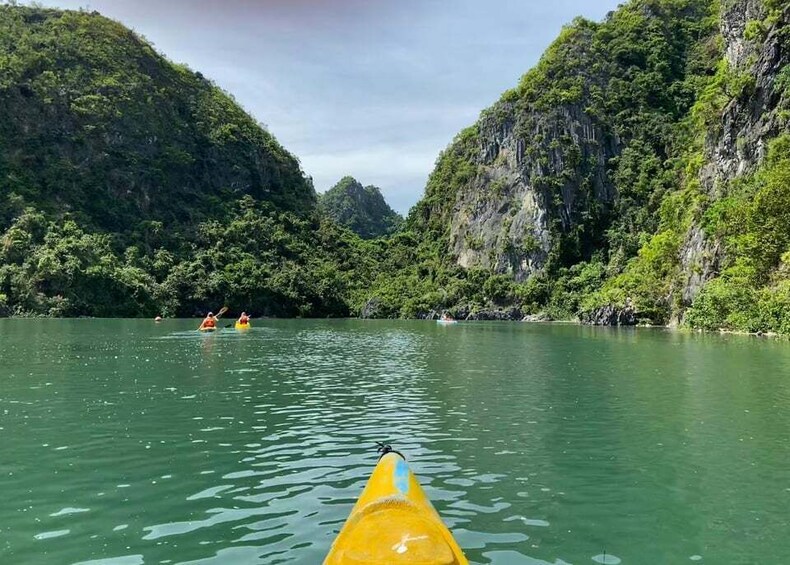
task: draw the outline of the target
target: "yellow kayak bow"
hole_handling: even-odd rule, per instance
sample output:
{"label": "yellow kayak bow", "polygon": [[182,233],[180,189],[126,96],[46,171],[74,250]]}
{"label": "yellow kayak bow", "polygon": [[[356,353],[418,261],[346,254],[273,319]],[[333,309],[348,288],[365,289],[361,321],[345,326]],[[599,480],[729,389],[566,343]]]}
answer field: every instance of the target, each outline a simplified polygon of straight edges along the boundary
{"label": "yellow kayak bow", "polygon": [[468,561],[449,530],[444,524],[403,458],[387,446],[352,511],[333,544],[323,565],[402,564],[439,565],[468,565]]}

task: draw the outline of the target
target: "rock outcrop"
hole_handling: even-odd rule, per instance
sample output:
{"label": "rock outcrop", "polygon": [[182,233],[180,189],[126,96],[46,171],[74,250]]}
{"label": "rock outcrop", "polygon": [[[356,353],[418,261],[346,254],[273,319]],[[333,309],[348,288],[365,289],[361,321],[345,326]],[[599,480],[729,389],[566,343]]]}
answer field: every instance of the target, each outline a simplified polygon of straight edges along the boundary
{"label": "rock outcrop", "polygon": [[543,268],[552,247],[552,220],[563,232],[574,228],[577,211],[592,208],[598,203],[605,206],[611,204],[616,192],[606,173],[606,163],[620,151],[620,143],[594,118],[586,113],[582,104],[564,104],[548,112],[533,111],[523,112],[514,102],[502,101],[484,113],[478,125],[478,150],[473,162],[478,174],[468,187],[457,193],[450,218],[450,250],[463,268],[481,267],[512,275],[519,282]]}
{"label": "rock outcrop", "polygon": [[[705,151],[705,163],[700,172],[700,184],[713,202],[719,197],[722,189],[735,179],[754,171],[766,156],[767,142],[787,129],[787,120],[781,114],[783,91],[775,86],[777,79],[790,62],[790,47],[787,37],[787,26],[790,21],[790,9],[786,8],[778,16],[778,21],[765,30],[766,11],[762,0],[741,0],[724,5],[721,19],[721,35],[725,43],[724,55],[731,72],[754,79],[745,87],[745,92],[736,94],[725,107],[717,128],[708,133]],[[707,236],[699,223],[693,223],[688,232],[680,252],[682,279],[682,302],[684,306],[690,306],[704,284],[718,275],[724,252],[720,241]],[[749,25],[759,29],[752,34],[746,34]]]}
{"label": "rock outcrop", "polygon": [[[637,232],[652,224],[648,214],[634,226],[639,207],[649,205],[650,195],[632,186],[635,182],[650,182],[649,176],[657,171],[633,172],[643,155],[650,155],[660,163],[668,158],[668,123],[679,120],[691,106],[691,100],[676,100],[666,93],[680,89],[684,80],[683,61],[694,56],[695,41],[708,30],[697,23],[710,9],[710,0],[689,0],[683,10],[658,0],[633,0],[599,24],[580,19],[567,26],[536,67],[524,76],[517,88],[504,94],[501,100],[483,112],[477,124],[461,133],[440,158],[428,184],[425,198],[417,207],[416,218],[433,227],[458,265],[466,269],[480,268],[512,276],[518,283],[546,270],[572,266],[611,245],[622,246],[622,242],[607,242],[607,232],[617,221],[625,225],[624,231]],[[653,61],[633,34],[651,34],[671,64]]]}
{"label": "rock outcrop", "polygon": [[638,324],[637,314],[632,305],[622,307],[618,307],[611,305],[606,305],[581,314],[580,321],[585,324],[589,325],[604,326],[634,326]]}

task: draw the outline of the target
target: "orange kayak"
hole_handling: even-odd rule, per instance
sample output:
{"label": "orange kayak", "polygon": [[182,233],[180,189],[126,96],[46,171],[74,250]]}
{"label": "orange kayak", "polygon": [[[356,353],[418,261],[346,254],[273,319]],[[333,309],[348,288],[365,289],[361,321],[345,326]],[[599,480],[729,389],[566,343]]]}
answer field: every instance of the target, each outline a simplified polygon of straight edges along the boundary
{"label": "orange kayak", "polygon": [[385,451],[375,468],[343,527],[334,542],[323,565],[399,564],[442,565],[468,565],[468,561],[449,530],[444,524],[403,458],[395,452]]}

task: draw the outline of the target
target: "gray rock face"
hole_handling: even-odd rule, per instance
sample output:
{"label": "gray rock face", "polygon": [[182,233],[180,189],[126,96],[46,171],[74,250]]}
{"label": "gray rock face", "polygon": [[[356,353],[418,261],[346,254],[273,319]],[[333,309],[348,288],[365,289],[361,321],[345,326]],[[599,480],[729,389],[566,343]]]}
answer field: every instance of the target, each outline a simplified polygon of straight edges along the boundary
{"label": "gray rock face", "polygon": [[680,250],[680,259],[683,276],[682,300],[685,305],[690,305],[704,284],[718,274],[722,255],[721,243],[714,239],[708,239],[699,225],[692,225]]}
{"label": "gray rock face", "polygon": [[[574,44],[574,60],[584,62],[577,71],[587,88],[577,99],[571,96],[546,104],[532,104],[532,99],[507,96],[482,114],[474,134],[461,138],[464,163],[471,161],[470,173],[456,183],[447,183],[456,191],[445,200],[438,197],[429,204],[442,210],[425,207],[425,214],[448,219],[449,251],[460,267],[488,269],[510,275],[519,283],[544,269],[551,253],[553,259],[564,251],[565,236],[586,225],[582,218],[604,219],[595,229],[605,229],[614,214],[635,211],[628,204],[630,182],[628,175],[617,176],[620,171],[639,168],[627,162],[627,148],[635,131],[621,123],[623,110],[609,114],[590,103],[597,91],[607,97],[607,70],[597,60],[584,61],[588,46],[582,31]],[[790,44],[787,35],[790,6],[765,35],[748,41],[744,36],[746,28],[766,19],[764,0],[725,0],[720,25],[723,50],[732,73],[739,78],[754,77],[746,87],[725,106],[720,119],[707,133],[699,181],[710,202],[714,202],[732,180],[755,170],[765,156],[769,141],[788,127],[779,109],[787,104],[775,83],[780,71],[790,65]],[[662,299],[667,308],[681,307],[672,314],[678,318],[697,296],[703,285],[719,274],[726,261],[723,244],[705,233],[698,216],[686,233],[677,256],[667,280],[669,291]],[[586,313],[582,321],[593,324],[636,325],[637,313],[630,307],[606,307]],[[720,55],[715,38],[685,38],[697,48],[710,49],[711,59]],[[666,162],[681,156],[684,148],[653,146],[653,151]],[[657,201],[683,186],[671,180],[651,194]],[[656,228],[646,221],[637,227],[644,237]],[[578,239],[580,246],[597,237],[586,232]],[[650,15],[653,3],[634,2]],[[616,177],[624,199],[620,201],[611,175]],[[623,265],[616,264],[607,279],[620,273]],[[573,260],[591,255],[588,250],[572,256]],[[681,121],[689,107],[672,118]],[[646,134],[650,139],[662,137],[652,132]],[[635,251],[624,246],[629,257]]]}
{"label": "gray rock face", "polygon": [[746,96],[734,98],[725,108],[721,122],[721,130],[708,140],[707,152],[709,157],[701,175],[704,185],[708,190],[715,191],[718,183],[732,179],[752,170],[765,156],[766,146],[765,141],[777,135],[783,129],[778,122],[777,109],[782,95],[774,87],[774,83],[782,67],[790,62],[787,41],[782,38],[781,28],[788,23],[784,19],[770,30],[764,41],[748,41],[743,36],[747,21],[763,19],[762,4],[759,0],[742,0],[732,4],[722,17],[722,34],[726,42],[725,53],[731,68],[736,72],[753,76],[755,80],[753,92]]}
{"label": "gray rock face", "polygon": [[637,314],[631,304],[624,307],[616,307],[612,305],[607,305],[582,314],[580,320],[583,324],[602,326],[633,326],[637,324]]}
{"label": "gray rock face", "polygon": [[618,140],[609,135],[578,105],[566,105],[548,112],[522,112],[512,103],[502,101],[487,111],[479,123],[479,150],[475,163],[479,172],[471,186],[457,194],[451,218],[450,247],[459,265],[465,268],[479,267],[513,275],[518,282],[544,267],[551,244],[549,223],[552,218],[559,219],[562,230],[573,227],[573,209],[590,207],[590,199],[611,203],[615,196],[614,188],[606,176],[606,162],[621,151]]}
{"label": "gray rock face", "polygon": [[[778,74],[790,61],[790,51],[786,38],[782,37],[783,28],[788,24],[788,10],[780,17],[780,21],[768,32],[765,40],[749,41],[743,37],[748,21],[762,20],[765,16],[762,0],[739,0],[729,4],[722,17],[721,32],[725,42],[725,55],[732,69],[754,77],[754,87],[751,92],[733,99],[725,108],[719,129],[713,132],[707,141],[705,163],[699,176],[703,189],[714,199],[720,195],[722,187],[735,178],[752,172],[766,155],[767,141],[781,133],[787,126],[780,122],[778,109],[782,102],[782,94],[774,85]],[[723,248],[719,242],[707,236],[699,225],[692,225],[681,248],[680,258],[682,277],[682,301],[685,306],[690,305],[706,281],[718,275],[723,258]]]}
{"label": "gray rock face", "polygon": [[729,63],[737,68],[743,68],[748,65],[748,61],[754,50],[749,41],[744,39],[744,32],[749,21],[761,20],[765,17],[763,0],[738,0],[725,5],[725,12],[721,24],[721,34],[725,41],[725,55]]}
{"label": "gray rock face", "polygon": [[475,321],[520,321],[523,317],[523,313],[518,307],[511,307],[509,308],[487,308],[481,309],[463,308],[459,308],[456,313],[456,319]]}
{"label": "gray rock face", "polygon": [[551,315],[550,317],[546,312],[541,312],[537,314],[530,314],[523,317],[521,321],[531,323],[547,322],[552,321]]}

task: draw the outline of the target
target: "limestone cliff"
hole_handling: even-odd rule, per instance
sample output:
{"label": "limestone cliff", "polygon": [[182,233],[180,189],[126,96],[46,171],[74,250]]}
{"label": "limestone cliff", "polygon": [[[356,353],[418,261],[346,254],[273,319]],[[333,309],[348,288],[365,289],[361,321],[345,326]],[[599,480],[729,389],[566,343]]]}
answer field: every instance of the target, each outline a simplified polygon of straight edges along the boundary
{"label": "limestone cliff", "polygon": [[567,232],[575,227],[577,216],[599,205],[610,206],[615,196],[614,186],[606,174],[606,163],[620,152],[621,144],[601,123],[576,104],[561,105],[546,112],[535,111],[521,112],[515,103],[504,101],[485,113],[478,124],[479,148],[475,159],[477,173],[465,190],[458,192],[450,215],[450,250],[463,268],[482,267],[513,274],[516,280],[523,280],[544,267],[553,245],[552,227]]}
{"label": "limestone cliff", "polygon": [[[665,160],[669,142],[666,131],[650,131],[679,120],[689,110],[694,98],[680,91],[687,76],[686,68],[696,54],[694,38],[713,36],[715,28],[706,22],[711,2],[694,0],[678,4],[659,1],[635,1],[613,13],[601,24],[578,19],[566,28],[535,69],[526,74],[517,88],[507,93],[445,151],[428,185],[425,201],[418,205],[416,216],[434,224],[438,216],[450,227],[443,235],[453,259],[464,268],[479,267],[510,274],[519,282],[544,269],[554,258],[554,267],[584,260],[606,245],[605,235],[619,212],[628,215],[651,195],[629,193],[633,187],[625,187],[626,198],[617,200],[623,185],[632,179],[617,174],[623,167],[622,153],[630,148],[627,166],[631,166],[636,153],[646,152]],[[649,220],[632,226],[634,233],[650,225]],[[639,35],[651,38],[651,45],[637,43]],[[455,168],[450,175],[442,169]]]}
{"label": "limestone cliff", "polygon": [[[769,150],[788,129],[790,78],[788,33],[789,6],[777,0],[631,0],[599,23],[578,19],[564,29],[536,67],[446,148],[428,182],[425,198],[413,209],[408,226],[439,244],[448,262],[468,272],[483,271],[510,278],[516,286],[507,289],[499,278],[488,286],[528,311],[547,309],[555,315],[593,320],[665,323],[682,317],[706,285],[735,263],[735,250],[748,261],[760,254],[756,242],[764,235],[772,252],[744,267],[755,285],[779,285],[773,273],[784,268],[785,236],[781,220],[755,208],[735,217],[734,209],[760,192],[760,172]],[[779,312],[772,322],[751,322],[746,326],[773,327],[782,316],[784,298],[769,308]],[[778,188],[767,196],[783,203],[784,193]],[[784,163],[773,172],[783,174]]]}

